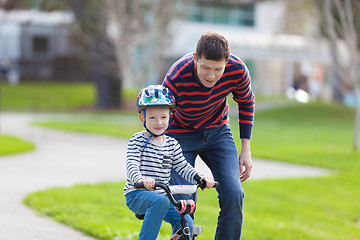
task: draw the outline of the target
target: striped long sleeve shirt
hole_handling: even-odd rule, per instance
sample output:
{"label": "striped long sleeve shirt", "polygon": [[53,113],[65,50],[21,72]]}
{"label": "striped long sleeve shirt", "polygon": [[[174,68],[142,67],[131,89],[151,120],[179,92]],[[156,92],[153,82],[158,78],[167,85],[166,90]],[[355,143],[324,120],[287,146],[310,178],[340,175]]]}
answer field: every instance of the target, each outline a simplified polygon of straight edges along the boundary
{"label": "striped long sleeve shirt", "polygon": [[[144,146],[149,136],[144,131],[136,133],[132,136],[128,144],[127,151],[126,167],[127,177],[127,181],[124,188],[124,195],[130,192],[135,191],[134,184],[135,183],[142,178],[149,177],[153,178],[157,182],[169,185],[171,169],[173,169],[186,180],[195,184],[194,177],[198,173],[186,160],[182,153],[182,150],[179,143],[172,137],[164,135],[164,142],[161,146],[151,140],[144,150]],[[161,189],[157,189],[154,191],[164,195],[166,193]]]}
{"label": "striped long sleeve shirt", "polygon": [[255,102],[255,97],[252,91],[250,75],[246,66],[238,57],[231,55],[226,65],[224,73],[214,87],[210,88],[203,86],[196,76],[194,68],[194,58],[191,52],[174,63],[167,73],[163,82],[163,85],[171,90],[175,97],[177,105],[175,110],[173,120],[169,132],[178,133],[191,132],[200,129],[216,127],[225,124],[229,122],[229,106],[227,102],[227,96],[232,92],[233,99],[238,103],[238,109],[240,137],[250,139],[251,137],[254,116]]}

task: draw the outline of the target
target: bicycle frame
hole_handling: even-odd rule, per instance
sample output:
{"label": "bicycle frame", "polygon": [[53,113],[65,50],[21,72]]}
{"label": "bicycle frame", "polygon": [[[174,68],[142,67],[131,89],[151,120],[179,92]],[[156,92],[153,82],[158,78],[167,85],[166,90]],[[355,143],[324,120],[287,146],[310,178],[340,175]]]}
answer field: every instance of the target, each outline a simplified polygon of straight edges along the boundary
{"label": "bicycle frame", "polygon": [[[191,239],[189,226],[185,216],[187,214],[193,213],[195,211],[196,201],[190,200],[182,200],[176,201],[173,195],[178,193],[189,194],[194,194],[199,186],[203,190],[206,186],[206,182],[197,175],[194,177],[198,184],[196,185],[182,185],[168,186],[164,184],[155,182],[155,188],[158,187],[162,188],[165,192],[171,203],[175,206],[176,210],[180,213],[181,217],[180,224],[181,222],[181,228],[168,240],[190,240],[195,239],[195,237],[201,233],[201,228],[198,233],[193,233],[193,238]],[[145,188],[142,182],[134,183],[135,189],[141,189]],[[219,183],[216,182],[214,187],[218,187]],[[179,189],[182,189],[186,191],[179,191]],[[138,215],[137,218],[142,219],[138,217]]]}
{"label": "bicycle frame", "polygon": [[[158,187],[162,188],[165,192],[170,201],[180,213],[181,217],[180,224],[181,222],[181,228],[168,240],[191,240],[190,231],[190,229],[188,225],[188,221],[186,220],[185,215],[194,212],[195,208],[195,202],[191,200],[182,200],[176,201],[171,191],[169,186],[166,185],[161,183],[155,183],[155,188]],[[191,185],[187,186],[186,185],[182,187],[188,188],[187,189],[186,193],[189,193],[190,188],[194,189],[192,191],[193,194],[195,192],[197,187],[196,188],[192,188]],[[135,183],[135,188],[140,189],[144,188],[144,187],[143,183]],[[177,186],[180,187],[182,186]]]}

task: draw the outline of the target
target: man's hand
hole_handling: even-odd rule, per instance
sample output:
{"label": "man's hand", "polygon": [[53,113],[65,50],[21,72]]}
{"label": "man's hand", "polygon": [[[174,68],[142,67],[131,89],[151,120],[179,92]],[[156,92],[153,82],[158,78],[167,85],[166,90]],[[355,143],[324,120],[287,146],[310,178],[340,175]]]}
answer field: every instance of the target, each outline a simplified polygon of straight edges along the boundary
{"label": "man's hand", "polygon": [[201,179],[204,179],[206,182],[206,187],[207,189],[212,188],[215,184],[214,180],[212,176],[202,176]]}
{"label": "man's hand", "polygon": [[251,174],[252,164],[251,154],[250,147],[250,139],[241,138],[242,142],[241,152],[239,156],[240,174],[240,178],[241,182],[243,182],[249,178]]}

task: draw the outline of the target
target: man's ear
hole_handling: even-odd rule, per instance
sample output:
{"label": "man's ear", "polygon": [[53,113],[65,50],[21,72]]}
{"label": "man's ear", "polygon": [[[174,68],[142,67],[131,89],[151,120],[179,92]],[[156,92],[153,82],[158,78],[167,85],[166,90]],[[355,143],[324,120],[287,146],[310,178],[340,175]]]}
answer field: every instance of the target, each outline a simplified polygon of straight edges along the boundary
{"label": "man's ear", "polygon": [[194,59],[194,69],[197,69],[197,60],[196,53],[193,53]]}

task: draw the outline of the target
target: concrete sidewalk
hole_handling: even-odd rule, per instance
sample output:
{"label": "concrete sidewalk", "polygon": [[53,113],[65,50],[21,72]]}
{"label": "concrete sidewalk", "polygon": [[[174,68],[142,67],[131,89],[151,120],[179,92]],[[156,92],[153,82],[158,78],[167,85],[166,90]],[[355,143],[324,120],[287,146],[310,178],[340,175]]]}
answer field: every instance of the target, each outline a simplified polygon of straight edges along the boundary
{"label": "concrete sidewalk", "polygon": [[[127,141],[115,138],[93,135],[64,132],[32,126],[28,122],[51,115],[16,113],[2,113],[0,117],[1,134],[13,135],[32,142],[36,145],[36,151],[33,152],[0,157],[0,239],[9,240],[87,240],[92,238],[85,236],[80,232],[44,217],[37,216],[34,212],[23,205],[22,201],[28,193],[56,186],[69,186],[82,183],[97,183],[103,181],[118,181],[126,179],[125,165]],[[329,174],[327,170],[316,168],[257,159],[253,159],[254,166],[251,179],[302,177],[310,177]],[[196,168],[203,173],[209,173],[207,167],[199,160]]]}

